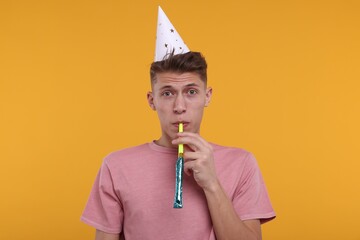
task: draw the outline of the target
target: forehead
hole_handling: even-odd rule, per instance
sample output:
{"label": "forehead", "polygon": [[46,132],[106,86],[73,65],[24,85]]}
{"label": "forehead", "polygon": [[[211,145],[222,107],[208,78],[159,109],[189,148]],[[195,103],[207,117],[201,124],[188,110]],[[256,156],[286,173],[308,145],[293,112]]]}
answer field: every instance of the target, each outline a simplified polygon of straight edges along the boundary
{"label": "forehead", "polygon": [[184,86],[191,84],[194,84],[199,86],[200,87],[204,87],[204,83],[201,79],[199,75],[200,74],[190,72],[180,73],[170,72],[167,72],[163,73],[157,73],[156,76],[156,80],[154,83],[154,88],[161,87],[164,85],[167,85],[175,87]]}

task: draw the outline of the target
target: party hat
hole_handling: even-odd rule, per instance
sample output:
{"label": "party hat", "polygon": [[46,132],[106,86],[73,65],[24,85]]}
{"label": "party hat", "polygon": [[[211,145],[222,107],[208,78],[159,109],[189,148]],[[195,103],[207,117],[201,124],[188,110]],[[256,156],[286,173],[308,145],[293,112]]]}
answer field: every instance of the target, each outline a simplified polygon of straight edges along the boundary
{"label": "party hat", "polygon": [[186,53],[190,51],[166,15],[159,5],[158,12],[158,16],[157,31],[156,42],[155,57],[154,61],[161,61],[165,59],[166,55],[174,51],[174,55],[179,54]]}

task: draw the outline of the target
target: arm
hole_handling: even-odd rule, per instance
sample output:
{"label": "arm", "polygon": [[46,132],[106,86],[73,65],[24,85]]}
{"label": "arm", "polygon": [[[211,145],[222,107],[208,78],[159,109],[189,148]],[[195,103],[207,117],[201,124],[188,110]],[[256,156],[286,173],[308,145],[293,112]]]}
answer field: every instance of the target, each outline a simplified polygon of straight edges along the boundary
{"label": "arm", "polygon": [[[98,173],[89,198],[81,219],[84,223],[88,224],[96,229],[95,240],[118,240],[122,239],[116,232],[122,228],[123,214],[123,210],[121,202],[116,193],[112,176],[108,165],[105,159]],[[111,234],[107,232],[113,232]]]}
{"label": "arm", "polygon": [[231,202],[224,192],[220,184],[216,184],[213,188],[209,189],[204,189],[209,209],[213,224],[214,230],[218,240],[226,239],[249,240],[261,240],[261,229],[260,220],[249,220],[243,221],[239,218],[234,209]]}
{"label": "arm", "polygon": [[213,157],[212,146],[197,134],[186,132],[183,133],[178,133],[178,138],[172,141],[173,144],[184,143],[187,150],[184,154],[184,172],[189,175],[193,175],[194,179],[203,190],[205,194],[215,233],[218,240],[261,240],[261,228],[259,220],[252,220],[242,221],[236,213],[230,200],[225,193],[217,177]]}
{"label": "arm", "polygon": [[98,230],[96,230],[96,233],[95,240],[120,240],[123,239],[123,238],[120,239],[120,238],[119,234],[114,234],[106,233],[102,231]]}

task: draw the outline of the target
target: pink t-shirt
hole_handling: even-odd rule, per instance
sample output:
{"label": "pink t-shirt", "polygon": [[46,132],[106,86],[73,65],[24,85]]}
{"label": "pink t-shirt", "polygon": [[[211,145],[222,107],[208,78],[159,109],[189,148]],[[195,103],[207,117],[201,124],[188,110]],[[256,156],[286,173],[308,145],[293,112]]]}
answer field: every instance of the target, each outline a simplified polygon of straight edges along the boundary
{"label": "pink t-shirt", "polygon": [[[204,193],[191,176],[184,174],[183,187],[183,209],[173,209],[175,186],[175,165],[177,158],[177,150],[159,146],[152,142],[112,153],[105,158],[97,177],[81,219],[84,222],[102,231],[109,233],[117,233],[124,232],[126,240],[135,240],[158,239],[207,240],[216,239],[212,228],[212,224]],[[232,203],[241,220],[260,219],[262,223],[275,217],[260,171],[252,154],[241,149],[225,147],[213,144],[215,164],[218,178]]]}

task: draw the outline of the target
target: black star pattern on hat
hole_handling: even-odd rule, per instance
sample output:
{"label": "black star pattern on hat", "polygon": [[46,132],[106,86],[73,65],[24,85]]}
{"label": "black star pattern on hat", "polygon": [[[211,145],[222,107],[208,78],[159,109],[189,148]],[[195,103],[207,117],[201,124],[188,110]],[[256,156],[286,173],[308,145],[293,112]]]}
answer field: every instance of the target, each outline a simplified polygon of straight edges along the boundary
{"label": "black star pattern on hat", "polygon": [[170,29],[170,32],[173,33],[174,33],[174,29]]}
{"label": "black star pattern on hat", "polygon": [[169,45],[165,43],[165,48],[169,47],[167,46]]}

